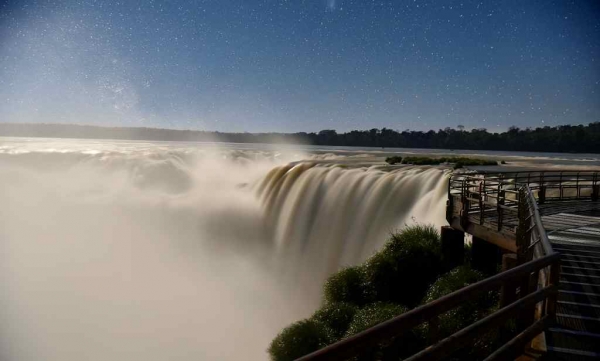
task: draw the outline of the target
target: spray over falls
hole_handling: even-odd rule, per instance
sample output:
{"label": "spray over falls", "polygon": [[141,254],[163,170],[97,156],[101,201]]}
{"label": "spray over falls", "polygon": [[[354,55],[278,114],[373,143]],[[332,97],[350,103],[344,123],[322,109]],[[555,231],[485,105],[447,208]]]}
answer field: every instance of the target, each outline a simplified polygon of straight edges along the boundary
{"label": "spray over falls", "polygon": [[374,167],[345,167],[316,161],[295,163],[289,162],[312,157],[299,151],[285,151],[208,147],[182,143],[11,139],[0,139],[0,260],[0,360],[95,360],[118,359],[153,361],[173,358],[207,360],[265,360],[267,345],[283,326],[312,312],[320,301],[319,290],[325,277],[343,266],[362,261],[381,246],[390,231],[413,221],[443,223],[446,173],[432,168],[405,167],[385,172]]}

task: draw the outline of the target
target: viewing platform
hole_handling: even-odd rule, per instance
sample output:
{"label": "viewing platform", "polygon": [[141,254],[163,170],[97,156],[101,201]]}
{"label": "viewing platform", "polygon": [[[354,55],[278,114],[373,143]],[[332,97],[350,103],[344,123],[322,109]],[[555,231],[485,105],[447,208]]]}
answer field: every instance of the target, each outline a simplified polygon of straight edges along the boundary
{"label": "viewing platform", "polygon": [[453,176],[449,183],[447,218],[453,228],[467,232],[473,236],[474,243],[486,241],[516,255],[518,265],[556,252],[560,256],[560,273],[554,319],[545,329],[542,349],[549,359],[565,360],[600,359],[600,216],[599,187],[600,181],[598,172],[519,172],[519,173],[460,175]]}
{"label": "viewing platform", "polygon": [[[474,344],[484,333],[500,329],[501,346],[484,360],[594,360],[600,357],[600,173],[589,171],[574,172],[556,171],[480,173],[454,174],[449,181],[446,217],[451,227],[442,228],[442,252],[448,257],[462,258],[465,234],[472,236],[472,267],[486,269],[491,276],[303,357],[299,360],[346,360],[374,346],[392,340],[426,322],[430,335],[430,346],[406,359],[411,361],[422,360],[445,360],[456,351]],[[500,288],[500,304],[497,310],[442,340],[437,338],[440,315],[455,309],[468,300]],[[514,320],[515,330],[505,332],[508,320]]]}

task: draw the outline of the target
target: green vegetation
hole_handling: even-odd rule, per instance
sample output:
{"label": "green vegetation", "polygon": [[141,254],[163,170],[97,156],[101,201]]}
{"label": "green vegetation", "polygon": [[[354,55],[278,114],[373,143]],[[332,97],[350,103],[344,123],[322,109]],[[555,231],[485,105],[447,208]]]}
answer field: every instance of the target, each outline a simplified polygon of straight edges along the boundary
{"label": "green vegetation", "polygon": [[[483,275],[466,265],[450,270],[442,257],[440,235],[434,227],[419,225],[407,227],[398,233],[392,234],[383,249],[358,266],[346,268],[331,276],[324,285],[324,299],[322,307],[308,319],[293,324],[284,329],[272,342],[268,349],[273,361],[291,360],[367,329],[377,324],[397,316],[418,305],[429,302],[482,279]],[[424,324],[399,337],[385,342],[354,358],[355,361],[372,360],[399,360],[415,353],[428,345],[428,325]],[[440,336],[444,337],[487,315],[497,307],[498,293],[491,292],[463,304],[459,307],[440,316]],[[486,335],[475,345],[457,354],[458,359],[475,359],[489,351],[496,339],[495,335]],[[465,248],[465,261],[469,259],[469,249]]]}
{"label": "green vegetation", "polygon": [[[425,346],[425,333],[422,328],[419,328],[392,340],[384,342],[379,345],[364,352],[359,356],[354,358],[355,361],[386,360],[399,360],[415,353]],[[408,309],[401,305],[390,303],[376,302],[366,306],[357,312],[347,332],[346,336],[351,336],[392,318],[405,313]]]}
{"label": "green vegetation", "polygon": [[284,361],[292,361],[300,357],[323,347],[331,343],[332,339],[326,326],[314,320],[309,319],[297,322],[285,328],[272,342],[268,350],[273,360]]}
{"label": "green vegetation", "polygon": [[[447,336],[463,328],[479,319],[484,315],[488,313],[490,309],[497,304],[497,293],[492,292],[480,296],[474,299],[463,302],[459,307],[448,312],[440,317],[440,336]],[[439,298],[473,283],[483,280],[486,277],[480,272],[472,269],[468,266],[460,266],[443,275],[430,286],[423,303],[427,303]]]}
{"label": "green vegetation", "polygon": [[397,156],[391,156],[393,157],[388,157],[384,160],[389,164],[392,165],[402,163],[403,157]]}
{"label": "green vegetation", "polygon": [[365,266],[357,266],[344,269],[333,275],[327,280],[324,286],[324,298],[326,303],[334,304],[335,303],[348,303],[359,307],[373,301],[373,295],[370,293],[366,283],[365,270]]}
{"label": "green vegetation", "polygon": [[324,305],[321,309],[317,310],[311,318],[315,321],[324,325],[328,328],[331,335],[336,339],[340,339],[348,330],[354,319],[354,317],[358,310],[356,306],[346,303],[330,303]]}
{"label": "green vegetation", "polygon": [[[439,321],[439,337],[446,337],[481,319],[497,309],[498,299],[498,292],[489,292],[480,295],[473,299],[465,300],[460,306],[441,315]],[[485,277],[481,272],[471,269],[467,264],[456,268],[440,277],[431,285],[422,303],[427,303],[465,287],[470,284],[483,280]],[[498,336],[497,332],[480,335],[477,342],[469,347],[459,351],[447,359],[458,360],[479,360],[483,359],[493,351]]]}
{"label": "green vegetation", "polygon": [[442,271],[441,243],[439,234],[433,226],[413,226],[405,228],[402,232],[392,235],[382,250],[371,257],[365,264],[365,283],[370,288],[368,293],[373,294],[374,301],[390,302],[397,303],[410,307],[416,306],[422,298],[428,286]]}
{"label": "green vegetation", "polygon": [[508,131],[499,133],[489,132],[484,128],[479,128],[468,131],[462,127],[425,131],[413,131],[407,130],[401,131],[384,128],[380,129],[356,130],[344,133],[338,133],[334,130],[323,130],[317,133],[296,133],[297,139],[304,140],[310,144],[323,145],[399,148],[453,149],[476,150],[532,151],[541,152],[561,152],[598,153],[600,141],[600,122],[594,122],[586,125],[564,125],[552,127],[548,126],[542,127],[521,129],[517,127],[510,127]]}
{"label": "green vegetation", "polygon": [[[498,162],[484,159],[461,157],[440,157],[436,158],[428,157],[387,157],[386,162],[392,165],[400,163],[404,164],[421,165],[438,165],[444,163],[454,164],[455,169],[461,168],[464,166],[475,166],[498,165]],[[503,160],[501,164],[506,164]]]}

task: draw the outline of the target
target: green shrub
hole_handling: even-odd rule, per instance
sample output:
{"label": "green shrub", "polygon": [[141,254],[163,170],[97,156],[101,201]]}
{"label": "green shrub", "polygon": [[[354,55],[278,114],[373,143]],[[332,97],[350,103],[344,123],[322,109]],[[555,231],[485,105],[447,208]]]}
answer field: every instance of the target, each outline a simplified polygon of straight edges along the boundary
{"label": "green shrub", "polygon": [[401,305],[381,302],[376,302],[366,306],[358,311],[355,315],[346,333],[346,336],[350,336],[365,330],[387,320],[407,312],[407,308]]}
{"label": "green shrub", "polygon": [[365,271],[364,267],[357,266],[355,267],[350,267],[342,270],[329,277],[324,286],[324,295],[325,303],[347,303],[360,306],[372,301],[372,296],[366,286]]}
{"label": "green shrub", "polygon": [[[440,337],[446,337],[473,323],[489,314],[497,308],[498,296],[498,292],[487,292],[473,299],[466,300],[458,307],[440,316],[440,328],[439,333]],[[461,266],[442,276],[435,282],[430,287],[424,300],[425,304],[448,294],[484,279],[486,277],[480,272],[472,269],[467,266]],[[497,332],[492,332],[491,334],[481,335],[476,343],[455,354],[456,359],[465,360],[485,358],[493,349],[493,343],[497,336]]]}
{"label": "green shrub", "polygon": [[[291,325],[273,340],[269,351],[273,360],[283,360],[292,359],[313,351],[344,336],[352,335],[405,312],[408,308],[417,305],[423,298],[429,286],[444,269],[441,253],[440,236],[435,227],[418,225],[408,227],[392,235],[381,251],[377,253],[361,266],[346,268],[329,277],[324,286],[324,306],[308,320]],[[382,344],[357,357],[356,360],[397,360],[418,351],[424,347],[424,326]]]}
{"label": "green shrub", "polygon": [[455,169],[459,169],[463,168],[463,163],[459,162],[455,163],[455,164],[453,168]]}
{"label": "green shrub", "polygon": [[[371,348],[360,355],[354,358],[354,360],[397,360],[413,354],[425,346],[424,337],[417,331],[409,331],[408,333],[388,341],[383,342],[376,347]],[[407,308],[397,304],[377,302],[366,306],[355,314],[354,318],[346,334],[347,337],[354,335],[378,324],[400,315],[406,312]]]}
{"label": "green shrub", "polygon": [[439,298],[478,281],[484,279],[484,275],[480,272],[472,269],[468,266],[463,265],[456,268],[438,278],[429,288],[424,302],[429,302]]}
{"label": "green shrub", "polygon": [[441,244],[439,234],[434,227],[418,225],[408,227],[397,234],[393,234],[384,248],[369,259],[366,264],[365,270],[366,284],[369,289],[367,293],[372,294],[376,301],[399,303],[411,307],[417,305],[424,295],[428,287],[436,278],[442,270]]}
{"label": "green shrub", "polygon": [[304,320],[295,323],[287,327],[279,334],[275,338],[271,343],[268,351],[273,361],[291,361],[324,347],[331,343],[332,339],[326,326],[313,320]]}
{"label": "green shrub", "polygon": [[331,304],[325,304],[322,308],[315,312],[311,319],[324,325],[330,329],[332,337],[338,340],[346,333],[358,309],[356,306],[346,303],[333,303]]}
{"label": "green shrub", "polygon": [[399,156],[393,156],[391,157],[387,157],[385,160],[388,164],[393,165],[402,162],[403,158]]}

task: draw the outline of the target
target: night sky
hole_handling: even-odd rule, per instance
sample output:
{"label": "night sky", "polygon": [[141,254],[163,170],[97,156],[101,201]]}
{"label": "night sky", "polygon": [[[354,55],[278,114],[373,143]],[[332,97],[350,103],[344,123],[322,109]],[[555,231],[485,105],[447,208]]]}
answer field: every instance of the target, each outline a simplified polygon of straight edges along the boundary
{"label": "night sky", "polygon": [[491,131],[504,130],[510,126],[532,127],[600,121],[600,4],[597,0],[557,1],[420,1],[317,0],[261,1],[256,0],[170,1],[0,1],[0,122],[49,122],[258,132],[271,131],[284,132],[381,128],[426,130],[449,127],[486,128]]}

